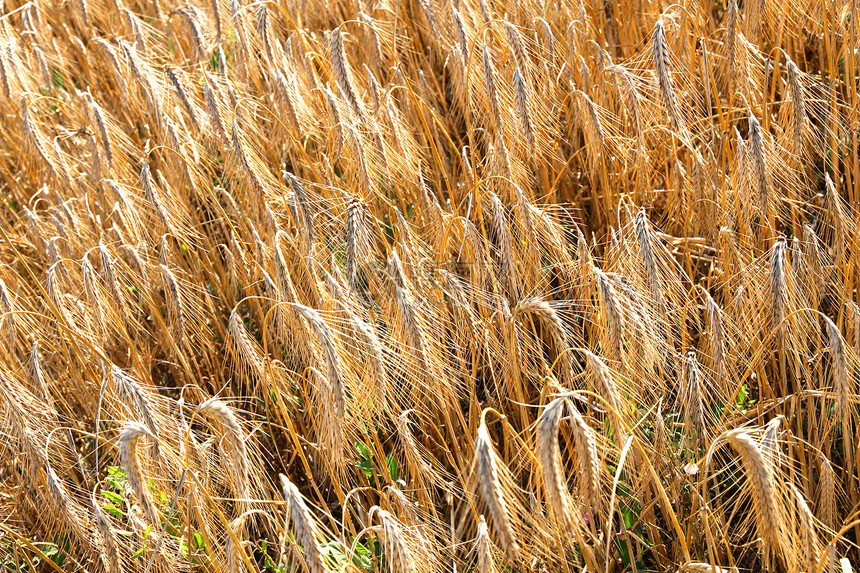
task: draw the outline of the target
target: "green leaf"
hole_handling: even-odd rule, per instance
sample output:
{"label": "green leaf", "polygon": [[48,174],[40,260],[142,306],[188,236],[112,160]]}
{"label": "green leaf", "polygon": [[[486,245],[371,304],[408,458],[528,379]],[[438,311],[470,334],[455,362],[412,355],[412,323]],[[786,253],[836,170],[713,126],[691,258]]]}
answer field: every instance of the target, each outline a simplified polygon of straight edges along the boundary
{"label": "green leaf", "polygon": [[747,388],[746,384],[742,384],[740,388],[738,393],[737,406],[742,407],[746,402],[747,392]]}
{"label": "green leaf", "polygon": [[123,504],[125,500],[122,496],[110,491],[104,491],[103,494],[105,497],[115,504]]}
{"label": "green leaf", "polygon": [[364,443],[356,440],[355,445],[360,455],[360,460],[354,465],[362,470],[365,476],[369,478],[373,476],[372,452],[367,447]]}
{"label": "green leaf", "polygon": [[126,514],[117,507],[110,503],[106,503],[101,507],[116,517],[121,518]]}
{"label": "green leaf", "polygon": [[136,559],[140,557],[146,549],[147,545],[145,542],[142,547],[136,552],[131,556],[131,559]]}
{"label": "green leaf", "polygon": [[386,461],[386,463],[391,480],[395,482],[399,480],[399,469],[398,464],[396,458],[392,455],[388,455]]}
{"label": "green leaf", "polygon": [[191,534],[193,535],[196,546],[199,549],[205,549],[206,545],[205,544],[205,540],[202,535],[198,532],[195,531]]}

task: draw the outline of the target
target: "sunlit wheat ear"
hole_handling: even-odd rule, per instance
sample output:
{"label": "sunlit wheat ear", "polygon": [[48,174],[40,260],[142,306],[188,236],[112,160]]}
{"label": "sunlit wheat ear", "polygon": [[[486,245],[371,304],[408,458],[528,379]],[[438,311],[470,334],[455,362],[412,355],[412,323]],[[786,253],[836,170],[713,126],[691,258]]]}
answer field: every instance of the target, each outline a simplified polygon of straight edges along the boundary
{"label": "sunlit wheat ear", "polygon": [[329,573],[323,558],[323,554],[318,539],[317,525],[307,506],[303,497],[296,486],[284,474],[279,474],[283,493],[287,506],[287,523],[284,529],[292,532],[298,545],[303,549],[303,561],[311,573]]}
{"label": "sunlit wheat ear", "polygon": [[231,129],[231,140],[233,152],[244,171],[255,191],[265,196],[265,188],[259,172],[255,169],[250,156],[245,136],[239,125],[238,118],[234,116]]}
{"label": "sunlit wheat ear", "polygon": [[120,40],[119,45],[125,57],[127,68],[131,71],[139,92],[143,92],[143,97],[147,104],[147,110],[153,121],[160,121],[162,114],[158,93],[152,79],[147,66],[145,67],[142,59],[139,56],[136,49],[131,46],[127,41]]}
{"label": "sunlit wheat ear", "polygon": [[783,319],[786,313],[786,299],[788,295],[787,278],[786,274],[789,269],[786,264],[786,243],[784,239],[780,238],[776,243],[773,248],[770,261],[770,283],[771,305],[771,329],[778,329],[781,336],[784,331]]}
{"label": "sunlit wheat ear", "polygon": [[413,411],[407,410],[399,415],[397,419],[397,432],[401,442],[404,455],[406,459],[406,466],[415,472],[411,477],[415,480],[416,484],[420,486],[418,490],[426,492],[428,484],[432,483],[437,480],[436,474],[432,467],[424,458],[412,432],[409,427],[409,414]]}
{"label": "sunlit wheat ear", "polygon": [[600,460],[597,448],[597,442],[595,433],[575,407],[572,402],[568,401],[567,405],[572,424],[571,429],[573,435],[577,461],[577,472],[580,494],[586,511],[591,510],[597,516],[601,515],[603,503],[600,488]]}
{"label": "sunlit wheat ear", "polygon": [[69,491],[64,481],[59,477],[51,466],[48,463],[45,468],[46,478],[46,488],[49,494],[52,505],[49,510],[55,513],[75,535],[80,540],[87,544],[90,538],[85,532],[83,525],[83,518],[76,503],[71,496]]}
{"label": "sunlit wheat ear", "polygon": [[89,102],[91,112],[97,129],[103,152],[109,168],[112,168],[114,161],[114,156],[111,141],[105,119],[103,110],[89,93],[85,93],[85,99]]}
{"label": "sunlit wheat ear", "polygon": [[[225,549],[227,573],[241,573],[246,570],[244,568],[244,563],[240,554],[240,546],[233,540],[233,536],[228,534],[225,541]],[[230,523],[230,527],[241,543],[244,534],[246,517],[240,516],[235,519]]]}
{"label": "sunlit wheat ear", "polygon": [[123,14],[132,31],[132,35],[134,38],[134,49],[139,52],[143,56],[147,56],[147,46],[143,29],[140,19],[129,9],[121,9]]}
{"label": "sunlit wheat ear", "polygon": [[[825,175],[825,203],[833,230],[830,240],[833,244],[835,262],[839,265],[844,263],[846,240],[846,228],[853,228],[851,217],[847,215],[846,210],[839,193],[829,173]],[[804,242],[806,247],[818,247],[818,238],[810,227],[804,224],[804,235],[807,234],[807,227],[809,227],[809,240],[804,236]],[[821,257],[816,257],[816,262]],[[823,277],[817,277],[820,281]]]}
{"label": "sunlit wheat ear", "polygon": [[266,371],[265,360],[257,344],[246,329],[243,319],[237,306],[231,313],[228,324],[228,348],[244,382],[250,387],[254,384],[264,381],[266,377]]}
{"label": "sunlit wheat ear", "polygon": [[49,388],[42,365],[42,361],[40,353],[39,340],[34,340],[30,352],[30,379],[36,395],[43,401],[45,405],[50,411],[54,411],[54,401]]}
{"label": "sunlit wheat ear", "polygon": [[670,66],[670,57],[667,44],[664,24],[662,18],[655,23],[652,34],[652,60],[657,77],[661,97],[671,124],[675,131],[682,135],[686,128],[679,112]]}
{"label": "sunlit wheat ear", "polygon": [[763,219],[762,224],[766,226],[771,226],[770,218],[771,214],[771,180],[769,168],[766,156],[765,143],[761,126],[750,109],[749,116],[749,149],[752,166],[752,175],[751,180],[755,189],[761,215]]}
{"label": "sunlit wheat ear", "polygon": [[256,28],[265,52],[266,59],[268,60],[269,65],[274,65],[276,60],[275,51],[272,40],[272,32],[269,20],[269,14],[268,9],[264,3],[257,7],[256,16]]}
{"label": "sunlit wheat ear", "polygon": [[[251,51],[247,35],[247,30],[245,24],[245,11],[242,10],[243,4],[238,0],[232,0],[230,4],[231,20],[237,34],[238,43],[241,50],[241,57],[236,59],[241,61],[240,65],[246,69],[249,61],[251,58]],[[247,69],[244,71],[247,75]]]}
{"label": "sunlit wheat ear", "polygon": [[860,307],[852,301],[846,302],[847,311],[846,322],[850,323],[853,341],[853,347],[856,354],[860,353]]}
{"label": "sunlit wheat ear", "polygon": [[640,254],[654,299],[661,313],[665,313],[666,304],[658,275],[654,256],[653,233],[644,208],[641,208],[637,213],[635,220],[635,227],[639,245]]}
{"label": "sunlit wheat ear", "polygon": [[499,254],[500,278],[507,291],[509,299],[514,302],[518,301],[520,291],[518,275],[518,271],[514,257],[514,251],[505,208],[499,197],[493,192],[488,193],[490,200],[491,228],[498,244]]}
{"label": "sunlit wheat ear", "polygon": [[724,42],[730,83],[731,85],[733,82],[737,60],[738,8],[737,0],[727,0],[726,9],[726,34]]}
{"label": "sunlit wheat ear", "polygon": [[178,15],[186,24],[190,32],[191,42],[194,51],[197,58],[205,57],[208,52],[208,43],[205,38],[200,23],[201,15],[194,5],[185,5],[172,10],[171,15]]}
{"label": "sunlit wheat ear", "polygon": [[24,95],[21,100],[21,114],[23,118],[24,134],[28,143],[35,151],[51,175],[56,175],[58,172],[54,156],[44,139],[44,136],[33,122],[29,109],[29,105],[26,100]]}
{"label": "sunlit wheat ear", "polygon": [[40,475],[40,469],[45,467],[47,462],[44,452],[44,448],[35,432],[35,425],[32,417],[28,415],[19,403],[8,386],[8,381],[3,375],[0,379],[0,394],[4,428],[4,435],[11,437],[16,444],[21,469],[26,477],[25,483],[32,488],[37,488],[42,482]]}
{"label": "sunlit wheat ear", "polygon": [[700,365],[693,350],[685,353],[683,381],[680,396],[682,401],[684,414],[684,425],[688,436],[698,445],[708,444],[710,440],[706,418],[708,406],[706,402],[706,389],[702,387],[705,382]]}
{"label": "sunlit wheat ear", "polygon": [[829,341],[829,348],[831,356],[833,372],[833,381],[837,416],[841,425],[845,454],[850,462],[853,458],[853,409],[851,403],[854,390],[843,341],[841,334],[831,319],[823,316]]}
{"label": "sunlit wheat ear", "polygon": [[220,0],[210,0],[209,3],[212,12],[212,16],[214,23],[216,35],[216,43],[220,45],[222,33],[222,21],[220,4]]}
{"label": "sunlit wheat ear", "polygon": [[114,77],[114,81],[119,88],[123,97],[129,99],[128,84],[125,76],[124,69],[120,62],[119,58],[115,49],[108,41],[103,38],[96,38],[91,41],[92,45],[97,46],[109,64]]}
{"label": "sunlit wheat ear", "polygon": [[607,71],[612,72],[617,79],[617,83],[628,118],[636,139],[636,162],[643,162],[648,159],[643,146],[643,126],[642,103],[631,73],[625,68],[619,65],[614,65],[607,68]]}
{"label": "sunlit wheat ear", "polygon": [[63,270],[63,262],[58,262],[50,266],[46,275],[46,289],[48,296],[51,301],[53,306],[52,310],[56,312],[56,318],[63,322],[70,328],[77,329],[77,325],[66,307],[65,297],[61,285]]}
{"label": "sunlit wheat ear", "polygon": [[45,91],[50,91],[51,87],[53,83],[51,74],[48,68],[44,53],[40,47],[36,45],[32,50],[33,55],[37,63],[41,77],[41,84],[40,88]]}
{"label": "sunlit wheat ear", "polygon": [[758,446],[755,439],[743,429],[736,429],[723,435],[723,439],[728,441],[741,458],[745,475],[749,481],[750,493],[753,503],[757,534],[761,541],[761,549],[767,563],[774,554],[784,559],[785,553],[791,550],[787,547],[783,547],[785,526],[783,513],[774,475],[774,469],[769,463]]}
{"label": "sunlit wheat ear", "polygon": [[195,132],[200,132],[201,128],[200,120],[196,109],[187,90],[185,80],[180,71],[168,66],[164,70],[170,84],[183,107],[183,109],[187,115]]}
{"label": "sunlit wheat ear", "polygon": [[367,348],[367,358],[374,388],[374,405],[380,411],[386,411],[390,391],[388,383],[387,369],[385,363],[384,347],[373,325],[365,322],[350,310],[349,314],[351,322],[363,340]]}
{"label": "sunlit wheat ear", "polygon": [[351,108],[358,118],[363,117],[363,111],[357,97],[349,75],[347,60],[343,45],[343,41],[340,27],[333,29],[331,34],[330,45],[331,51],[332,67],[338,87]]}
{"label": "sunlit wheat ear", "polygon": [[374,178],[376,174],[371,171],[371,166],[366,153],[366,140],[359,131],[353,124],[347,123],[343,127],[346,137],[346,141],[351,145],[357,161],[357,168],[359,177],[366,194],[371,195],[374,189]]}
{"label": "sunlit wheat ear", "polygon": [[231,141],[227,133],[223,116],[221,112],[221,105],[220,98],[210,77],[206,76],[206,80],[203,86],[204,98],[206,103],[210,121],[210,125],[222,142],[225,143]]}
{"label": "sunlit wheat ear", "polygon": [[723,320],[722,311],[708,292],[704,291],[706,298],[706,311],[709,328],[708,334],[709,352],[712,363],[712,367],[720,380],[726,376],[726,357],[725,334]]}
{"label": "sunlit wheat ear", "polygon": [[452,4],[452,17],[457,35],[458,41],[459,55],[464,73],[468,66],[469,56],[469,41],[465,29],[461,15],[457,7]]}
{"label": "sunlit wheat ear", "polygon": [[388,267],[394,284],[395,301],[403,323],[404,334],[410,347],[416,352],[421,360],[425,359],[426,334],[417,309],[415,301],[411,292],[409,282],[405,275],[397,252],[393,251]]}
{"label": "sunlit wheat ear", "polygon": [[798,156],[802,155],[804,148],[804,137],[808,119],[807,110],[806,97],[800,77],[800,71],[795,63],[786,55],[786,65],[791,106],[791,119],[790,128],[792,147],[793,153]]}
{"label": "sunlit wheat ear", "polygon": [[487,3],[487,0],[477,0],[477,2],[483,22],[482,23],[490,22],[494,18],[493,13],[490,7]]}
{"label": "sunlit wheat ear", "polygon": [[148,161],[145,160],[142,165],[139,178],[141,187],[145,196],[157,218],[158,222],[162,225],[164,229],[174,232],[178,229],[173,223],[173,218],[166,206],[152,176]]}
{"label": "sunlit wheat ear", "polygon": [[477,552],[478,570],[479,573],[496,573],[497,570],[493,553],[493,546],[488,531],[487,524],[482,514],[479,519],[475,551]]}
{"label": "sunlit wheat ear", "polygon": [[368,519],[373,522],[375,517],[380,521],[382,543],[389,573],[418,573],[431,570],[432,554],[422,553],[430,549],[429,542],[421,537],[420,533],[416,529],[409,530],[392,514],[377,506],[373,506],[370,511]]}
{"label": "sunlit wheat ear", "polygon": [[8,342],[7,349],[14,350],[17,342],[17,329],[15,317],[13,310],[14,308],[12,296],[4,280],[0,279],[0,312],[3,316],[0,320],[0,325],[5,331]]}
{"label": "sunlit wheat ear", "polygon": [[624,318],[619,305],[619,300],[615,288],[607,275],[601,271],[595,266],[593,271],[597,278],[598,287],[600,299],[607,316],[607,320],[612,348],[612,358],[620,362],[623,360],[622,350],[623,346]]}
{"label": "sunlit wheat ear", "polygon": [[2,93],[6,100],[12,100],[12,86],[10,76],[10,72],[8,68],[9,65],[5,56],[2,50],[0,50],[0,88],[2,88]]}
{"label": "sunlit wheat ear", "polygon": [[99,548],[99,556],[104,570],[108,573],[123,573],[123,567],[121,558],[113,531],[114,530],[109,519],[102,510],[94,495],[92,496],[92,507],[95,518],[96,529],[98,534],[97,541]]}
{"label": "sunlit wheat ear", "polygon": [[295,303],[290,305],[306,320],[313,330],[322,349],[326,367],[326,377],[333,393],[336,412],[339,420],[343,420],[346,414],[346,390],[343,370],[333,332],[315,309]]}
{"label": "sunlit wheat ear", "polygon": [[125,325],[131,324],[132,319],[130,310],[127,302],[125,293],[119,282],[116,269],[115,260],[103,242],[99,240],[99,255],[101,264],[102,276],[109,289],[114,304],[119,308],[121,317]]}
{"label": "sunlit wheat ear", "polygon": [[503,469],[499,467],[501,462],[493,446],[485,421],[481,421],[475,441],[475,455],[472,468],[476,472],[482,500],[487,508],[492,524],[492,528],[496,534],[500,545],[512,561],[516,561],[520,550],[513,529],[501,473]]}
{"label": "sunlit wheat ear", "polygon": [[536,143],[536,137],[532,118],[531,105],[529,99],[529,91],[519,68],[515,68],[513,79],[518,115],[523,136],[527,139],[530,153],[535,153]]}
{"label": "sunlit wheat ear", "polygon": [[[581,109],[580,113],[586,118],[583,122],[583,132],[586,137],[586,141],[591,153],[590,154],[595,158],[605,153],[606,145],[606,132],[594,101],[584,92],[578,91],[575,92],[577,105]],[[596,166],[596,158],[592,162]]]}
{"label": "sunlit wheat ear", "polygon": [[110,376],[118,397],[126,404],[134,408],[144,423],[146,428],[153,436],[157,436],[161,430],[156,420],[155,413],[149,395],[148,391],[144,389],[138,381],[130,375],[124,372],[115,365],[110,365]]}
{"label": "sunlit wheat ear", "polygon": [[566,398],[561,397],[554,400],[544,409],[537,421],[537,451],[540,464],[544,489],[547,497],[547,502],[555,519],[566,532],[575,523],[572,519],[573,515],[572,501],[568,490],[558,437],[561,419],[564,415],[567,402]]}
{"label": "sunlit wheat ear", "polygon": [[27,223],[27,231],[30,236],[30,240],[44,250],[47,248],[48,241],[46,240],[42,230],[39,217],[28,208],[25,205],[22,209],[23,215]]}
{"label": "sunlit wheat ear", "polygon": [[275,80],[277,87],[277,92],[280,98],[281,105],[286,113],[291,128],[297,133],[301,130],[302,126],[296,107],[294,85],[292,81],[288,81],[281,71],[276,71]]}
{"label": "sunlit wheat ear", "polygon": [[170,269],[165,265],[160,265],[160,271],[163,287],[167,301],[169,321],[172,329],[172,335],[177,346],[181,346],[185,343],[186,329],[186,319],[185,306],[177,280]]}
{"label": "sunlit wheat ear", "polygon": [[430,32],[434,35],[438,37],[440,33],[440,30],[438,26],[435,11],[429,0],[418,0],[418,3],[427,20],[430,27]]}
{"label": "sunlit wheat ear", "polygon": [[139,503],[149,523],[156,528],[161,522],[161,515],[154,502],[147,481],[142,473],[137,451],[137,444],[141,437],[148,436],[155,441],[155,436],[143,425],[134,422],[130,422],[125,425],[120,434],[118,442],[118,461],[127,474],[129,485]]}
{"label": "sunlit wheat ear", "polygon": [[585,351],[587,366],[596,383],[598,393],[607,401],[614,411],[609,413],[613,423],[614,433],[619,436],[619,444],[626,438],[627,432],[624,420],[625,410],[623,403],[624,398],[622,393],[620,392],[613,373],[601,358],[589,351]]}
{"label": "sunlit wheat ear", "polygon": [[800,489],[795,485],[791,483],[790,487],[792,491],[797,511],[797,518],[800,523],[800,530],[801,534],[798,543],[798,564],[801,570],[812,572],[817,570],[818,558],[821,551],[821,546],[816,529],[816,521]]}
{"label": "sunlit wheat ear", "polygon": [[95,270],[87,255],[81,262],[81,273],[88,302],[90,311],[92,314],[101,336],[106,338],[106,315],[105,317],[107,303],[102,295],[101,285],[99,284]]}
{"label": "sunlit wheat ear", "polygon": [[212,397],[200,404],[197,408],[197,412],[211,414],[220,424],[224,432],[225,442],[231,458],[230,476],[236,497],[242,501],[237,501],[238,513],[242,513],[247,505],[251,496],[249,472],[249,457],[246,445],[247,435],[243,430],[236,415],[228,405],[219,399]]}
{"label": "sunlit wheat ear", "polygon": [[340,111],[339,100],[327,85],[321,89],[326,102],[326,106],[332,118],[334,127],[333,131],[333,135],[335,139],[335,147],[333,151],[333,156],[335,159],[339,156],[344,145],[346,135],[344,128],[345,123],[342,118]]}
{"label": "sunlit wheat ear", "polygon": [[572,374],[572,354],[566,351],[570,346],[564,325],[559,315],[553,307],[545,300],[531,298],[521,301],[513,311],[515,317],[526,315],[534,318],[539,322],[551,339],[559,366],[559,371],[568,376]]}
{"label": "sunlit wheat ear", "polygon": [[492,167],[493,174],[509,179],[513,177],[513,171],[509,153],[502,135],[495,139],[495,144],[488,144],[487,161]]}
{"label": "sunlit wheat ear", "polygon": [[293,192],[293,197],[290,206],[300,226],[300,235],[304,248],[305,254],[310,253],[311,248],[315,240],[314,210],[308,195],[301,181],[288,171],[282,171],[282,175],[288,184]]}
{"label": "sunlit wheat ear", "polygon": [[829,460],[823,453],[819,453],[817,457],[817,465],[819,476],[815,507],[820,520],[827,528],[832,530],[836,525],[838,516],[836,502],[836,482],[837,476]]}

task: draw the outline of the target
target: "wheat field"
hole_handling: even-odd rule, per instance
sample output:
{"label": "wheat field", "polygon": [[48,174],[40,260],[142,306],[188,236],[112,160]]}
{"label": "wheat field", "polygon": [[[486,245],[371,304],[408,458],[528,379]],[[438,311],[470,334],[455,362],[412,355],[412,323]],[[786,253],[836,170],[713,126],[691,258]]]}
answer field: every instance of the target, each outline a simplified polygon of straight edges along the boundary
{"label": "wheat field", "polygon": [[394,573],[849,572],[860,560],[860,228],[860,28],[855,0],[190,0],[4,0],[0,13],[0,572],[76,573]]}

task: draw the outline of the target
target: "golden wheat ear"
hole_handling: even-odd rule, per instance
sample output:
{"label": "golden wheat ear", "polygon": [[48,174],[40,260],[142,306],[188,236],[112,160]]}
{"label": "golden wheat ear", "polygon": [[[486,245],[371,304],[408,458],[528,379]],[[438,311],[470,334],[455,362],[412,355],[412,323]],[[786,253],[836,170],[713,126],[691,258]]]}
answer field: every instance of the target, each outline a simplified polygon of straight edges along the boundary
{"label": "golden wheat ear", "polygon": [[795,532],[791,529],[791,517],[790,506],[795,505],[794,500],[789,501],[783,487],[783,477],[781,471],[765,453],[759,443],[747,429],[739,428],[724,433],[712,443],[707,456],[706,466],[710,466],[714,453],[721,443],[727,443],[738,456],[741,468],[747,480],[747,487],[727,502],[738,504],[751,504],[753,511],[752,519],[759,542],[758,549],[764,567],[773,567],[779,564],[790,569],[795,566],[794,539]]}
{"label": "golden wheat ear", "polygon": [[378,519],[382,543],[387,557],[388,569],[389,573],[429,573],[436,570],[436,561],[431,550],[430,540],[422,536],[420,531],[414,528],[408,528],[392,514],[378,506],[374,506],[369,510],[368,519],[371,523]]}
{"label": "golden wheat ear", "polygon": [[196,408],[195,413],[208,414],[221,426],[226,446],[231,458],[229,468],[230,479],[236,498],[237,513],[243,514],[247,508],[252,495],[249,472],[250,459],[246,445],[248,438],[233,410],[225,402],[213,397],[203,402]]}
{"label": "golden wheat ear", "polygon": [[311,573],[326,573],[328,569],[324,561],[322,549],[320,544],[317,524],[306,504],[305,499],[294,484],[284,474],[278,474],[286,504],[287,517],[285,528],[292,532],[295,540],[303,552],[302,560]]}
{"label": "golden wheat ear", "polygon": [[482,500],[491,518],[492,528],[496,535],[500,547],[505,551],[512,562],[517,562],[520,549],[511,522],[508,497],[510,486],[510,478],[504,474],[507,470],[500,466],[501,461],[493,445],[486,425],[486,421],[482,419],[475,441],[475,454],[473,462],[473,470],[476,475]]}

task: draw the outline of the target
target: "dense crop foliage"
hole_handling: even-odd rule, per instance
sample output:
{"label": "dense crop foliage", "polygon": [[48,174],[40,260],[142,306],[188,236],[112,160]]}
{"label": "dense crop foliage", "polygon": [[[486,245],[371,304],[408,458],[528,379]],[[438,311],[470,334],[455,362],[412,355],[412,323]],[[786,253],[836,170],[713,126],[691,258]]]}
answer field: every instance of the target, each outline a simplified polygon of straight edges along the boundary
{"label": "dense crop foliage", "polygon": [[190,0],[8,0],[0,8],[0,556],[0,570],[123,573],[393,572],[846,571],[860,541],[860,232],[860,137],[858,0],[692,0],[679,4],[649,0]]}

